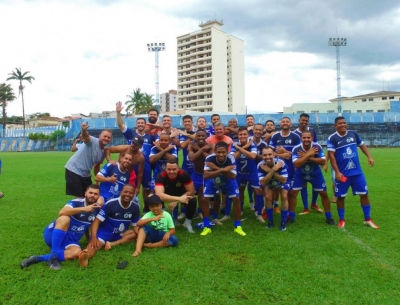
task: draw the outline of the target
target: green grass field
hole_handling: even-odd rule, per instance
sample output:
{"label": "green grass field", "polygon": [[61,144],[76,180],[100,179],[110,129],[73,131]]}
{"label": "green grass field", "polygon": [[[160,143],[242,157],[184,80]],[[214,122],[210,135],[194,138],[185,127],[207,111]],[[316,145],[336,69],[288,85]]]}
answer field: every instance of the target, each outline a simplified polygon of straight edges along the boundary
{"label": "green grass field", "polygon": [[[43,228],[57,217],[58,212],[71,197],[65,196],[64,165],[72,153],[2,153],[3,169],[0,179],[0,190],[6,194],[0,201],[0,304],[228,304],[398,304],[400,299],[400,268],[398,234],[400,226],[398,204],[398,192],[397,161],[400,149],[371,149],[376,163],[374,168],[367,167],[365,155],[361,157],[369,187],[373,219],[381,227],[377,230],[362,225],[363,217],[358,198],[348,195],[346,208],[346,230],[340,230],[335,226],[326,226],[323,214],[312,213],[304,216],[297,216],[296,223],[289,225],[286,232],[280,232],[277,227],[267,231],[264,225],[256,221],[246,202],[243,227],[248,236],[241,237],[233,233],[233,220],[216,228],[210,236],[191,235],[181,227],[176,230],[180,242],[178,248],[145,250],[138,258],[133,259],[134,244],[123,245],[108,251],[100,251],[90,262],[89,268],[81,269],[76,261],[63,262],[61,271],[50,270],[46,264],[38,264],[22,270],[19,265],[22,260],[30,256],[50,252],[42,238]],[[116,269],[117,263],[123,260],[130,262],[125,270]],[[335,222],[338,218],[334,204],[332,209]],[[297,210],[301,211],[302,205],[299,199]]]}

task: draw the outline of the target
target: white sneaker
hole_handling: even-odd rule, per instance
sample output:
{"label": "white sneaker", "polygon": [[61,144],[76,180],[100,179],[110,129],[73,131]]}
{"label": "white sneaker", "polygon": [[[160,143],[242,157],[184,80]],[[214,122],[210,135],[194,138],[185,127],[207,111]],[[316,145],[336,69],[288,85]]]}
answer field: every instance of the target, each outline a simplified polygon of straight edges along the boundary
{"label": "white sneaker", "polygon": [[186,215],[183,213],[182,213],[177,217],[178,219],[179,220],[186,218]]}
{"label": "white sneaker", "polygon": [[263,215],[257,215],[256,220],[262,223],[265,223],[265,221],[262,216]]}
{"label": "white sneaker", "polygon": [[193,227],[192,227],[191,223],[185,223],[184,222],[183,227],[186,228],[189,233],[194,233]]}
{"label": "white sneaker", "polygon": [[230,216],[226,215],[224,216],[220,219],[218,220],[221,222],[225,221],[230,220]]}
{"label": "white sneaker", "polygon": [[250,202],[250,209],[254,211],[255,209],[255,203],[254,202]]}
{"label": "white sneaker", "polygon": [[218,219],[214,219],[212,222],[216,225],[223,225],[223,223]]}

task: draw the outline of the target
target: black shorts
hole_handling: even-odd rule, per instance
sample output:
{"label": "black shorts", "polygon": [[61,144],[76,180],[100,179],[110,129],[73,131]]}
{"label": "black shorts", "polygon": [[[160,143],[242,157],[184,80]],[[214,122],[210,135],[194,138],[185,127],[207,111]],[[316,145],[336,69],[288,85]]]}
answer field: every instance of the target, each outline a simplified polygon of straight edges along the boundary
{"label": "black shorts", "polygon": [[83,177],[70,171],[67,169],[65,170],[66,190],[66,195],[71,195],[77,197],[82,197],[83,199],[86,190],[88,186],[92,184],[91,177]]}

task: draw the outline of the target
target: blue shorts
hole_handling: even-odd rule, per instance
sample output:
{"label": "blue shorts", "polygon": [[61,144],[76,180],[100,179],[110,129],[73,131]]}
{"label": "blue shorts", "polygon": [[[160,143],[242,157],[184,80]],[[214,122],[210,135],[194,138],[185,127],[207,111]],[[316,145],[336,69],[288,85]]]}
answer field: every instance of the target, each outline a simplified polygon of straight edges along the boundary
{"label": "blue shorts", "polygon": [[311,183],[313,190],[318,191],[326,191],[326,184],[323,176],[321,172],[313,175],[310,180],[306,179],[305,179],[299,175],[295,174],[295,175],[292,181],[292,186],[290,187],[294,190],[301,190],[303,187],[307,182]]}
{"label": "blue shorts", "polygon": [[368,194],[368,190],[366,180],[364,174],[348,177],[347,178],[346,182],[342,182],[335,180],[335,196],[339,198],[341,197],[345,197],[347,194],[349,188],[351,185],[352,189],[353,195],[364,195]]}
{"label": "blue shorts", "polygon": [[245,186],[249,183],[250,186],[257,189],[257,188],[261,188],[257,172],[253,172],[255,173],[245,174],[237,174],[236,180],[239,186]]}
{"label": "blue shorts", "polygon": [[[161,231],[156,230],[149,225],[145,225],[143,228],[145,232],[146,236],[146,241],[153,243],[157,243],[156,242],[162,241],[162,240],[164,236],[167,232]],[[176,236],[172,234],[169,239],[168,241],[169,245],[173,247],[178,245],[178,239]]]}
{"label": "blue shorts", "polygon": [[142,184],[142,188],[146,190],[149,190],[151,186],[152,177],[151,172],[151,167],[148,167],[147,169],[146,165],[143,173]]}
{"label": "blue shorts", "polygon": [[225,185],[221,186],[215,185],[213,179],[208,179],[205,184],[205,186],[203,192],[203,197],[214,197],[214,195],[220,191],[224,194],[230,198],[238,197],[239,195],[239,191],[238,186],[236,180],[230,180],[229,183],[225,183]]}
{"label": "blue shorts", "polygon": [[[73,233],[69,231],[68,230],[60,246],[62,250],[63,249],[66,249],[71,246],[76,246],[80,247],[79,241],[77,240],[76,239]],[[46,227],[43,233],[44,240],[47,245],[51,248],[52,246],[52,235],[54,228],[54,221],[53,223]]]}
{"label": "blue shorts", "polygon": [[191,178],[194,184],[195,192],[198,192],[199,188],[201,188],[205,185],[204,184],[203,174],[198,173],[194,171],[193,171],[191,175]]}
{"label": "blue shorts", "polygon": [[105,242],[109,241],[113,241],[120,240],[122,237],[123,233],[118,234],[114,234],[106,231],[100,227],[98,229],[97,235],[97,239],[101,241],[101,242],[105,244]]}
{"label": "blue shorts", "polygon": [[193,164],[189,161],[184,160],[182,164],[182,169],[187,171],[190,174],[188,175],[192,175],[192,174],[194,170],[193,169]]}

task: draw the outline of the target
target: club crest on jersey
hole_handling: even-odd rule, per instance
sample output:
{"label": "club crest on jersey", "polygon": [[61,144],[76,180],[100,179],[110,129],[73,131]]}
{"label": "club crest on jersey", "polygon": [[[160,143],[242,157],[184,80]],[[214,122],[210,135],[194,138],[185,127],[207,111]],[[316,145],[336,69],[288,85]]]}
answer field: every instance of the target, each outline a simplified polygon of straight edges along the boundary
{"label": "club crest on jersey", "polygon": [[285,139],[285,144],[291,144],[292,142],[292,140],[291,139],[287,139],[286,141]]}
{"label": "club crest on jersey", "polygon": [[182,185],[179,181],[176,185],[176,187],[180,187]]}
{"label": "club crest on jersey", "polygon": [[128,213],[130,212],[126,213],[125,212],[124,217],[125,219],[130,218],[132,218],[132,213]]}
{"label": "club crest on jersey", "polygon": [[349,138],[348,137],[346,141],[348,142],[346,143],[354,142],[354,138],[350,137]]}

